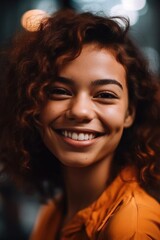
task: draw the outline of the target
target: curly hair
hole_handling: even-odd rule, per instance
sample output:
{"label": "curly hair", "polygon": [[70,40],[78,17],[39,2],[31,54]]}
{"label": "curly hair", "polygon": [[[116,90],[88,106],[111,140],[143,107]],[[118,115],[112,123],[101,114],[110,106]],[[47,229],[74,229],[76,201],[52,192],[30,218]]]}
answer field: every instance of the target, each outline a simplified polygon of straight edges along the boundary
{"label": "curly hair", "polygon": [[3,90],[1,93],[1,109],[2,117],[0,121],[0,130],[1,134],[0,145],[0,159],[4,166],[4,169],[19,182],[29,183],[45,195],[45,186],[51,186],[50,190],[58,186],[62,187],[61,174],[61,167],[59,162],[49,151],[42,142],[39,132],[37,129],[40,123],[38,119],[41,111],[48,99],[47,90],[51,85],[55,76],[56,76],[63,65],[77,57],[80,53],[84,44],[95,44],[100,48],[111,49],[118,62],[122,64],[126,71],[126,79],[129,95],[129,104],[137,109],[134,123],[130,128],[125,129],[116,153],[115,159],[116,165],[124,166],[131,164],[137,166],[140,185],[153,195],[158,198],[157,185],[159,188],[160,172],[160,132],[159,128],[160,116],[160,103],[158,94],[160,89],[159,82],[149,69],[148,64],[138,48],[132,41],[129,35],[129,22],[124,18],[119,18],[123,24],[122,26],[118,21],[118,17],[108,17],[100,15],[96,15],[88,12],[84,13],[77,13],[72,10],[65,10],[57,12],[43,20],[36,32],[23,31],[15,37],[10,48],[7,53],[5,68],[7,69],[3,83]]}

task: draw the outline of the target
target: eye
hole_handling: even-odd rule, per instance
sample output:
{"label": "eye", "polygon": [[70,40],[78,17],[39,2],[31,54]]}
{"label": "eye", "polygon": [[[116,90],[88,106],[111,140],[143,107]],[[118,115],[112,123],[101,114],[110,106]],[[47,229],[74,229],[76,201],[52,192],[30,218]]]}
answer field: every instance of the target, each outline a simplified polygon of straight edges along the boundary
{"label": "eye", "polygon": [[72,95],[72,93],[68,90],[64,88],[58,87],[51,87],[51,88],[47,90],[47,94],[50,99],[63,99],[67,97]]}
{"label": "eye", "polygon": [[109,92],[101,92],[97,93],[94,97],[95,98],[108,99],[118,99],[118,96],[113,93]]}

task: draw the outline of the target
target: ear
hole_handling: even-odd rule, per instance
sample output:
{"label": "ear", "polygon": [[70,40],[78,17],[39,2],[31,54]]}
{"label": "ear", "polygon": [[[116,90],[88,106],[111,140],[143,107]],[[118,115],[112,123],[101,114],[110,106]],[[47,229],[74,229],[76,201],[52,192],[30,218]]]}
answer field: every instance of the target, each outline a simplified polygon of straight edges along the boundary
{"label": "ear", "polygon": [[135,117],[136,110],[134,106],[130,106],[127,111],[126,114],[124,122],[124,127],[127,128],[131,126],[133,124]]}

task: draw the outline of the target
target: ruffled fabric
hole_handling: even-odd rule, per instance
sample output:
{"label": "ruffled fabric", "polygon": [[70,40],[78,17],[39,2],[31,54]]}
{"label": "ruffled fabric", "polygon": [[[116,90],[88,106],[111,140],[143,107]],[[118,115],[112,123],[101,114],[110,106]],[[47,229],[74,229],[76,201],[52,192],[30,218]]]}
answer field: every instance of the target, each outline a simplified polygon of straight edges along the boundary
{"label": "ruffled fabric", "polygon": [[[99,198],[88,207],[78,212],[72,219],[72,220],[61,229],[60,225],[63,218],[62,208],[62,204],[54,202],[50,203],[50,207],[43,209],[39,217],[39,223],[35,229],[30,240],[68,240],[85,240],[89,239],[94,240],[102,240],[107,239],[112,240],[139,239],[138,236],[142,236],[143,240],[149,239],[148,236],[152,236],[156,240],[160,240],[160,232],[159,228],[160,222],[160,206],[157,201],[150,196],[142,189],[140,187],[137,181],[136,174],[136,169],[129,167],[123,170],[119,175],[106,189]],[[45,238],[41,238],[42,235]]]}
{"label": "ruffled fabric", "polygon": [[[71,236],[76,234],[78,232],[83,231],[83,229],[85,229],[87,236],[91,239],[95,237],[98,231],[101,231],[102,228],[113,213],[118,210],[118,208],[125,202],[130,200],[128,198],[130,194],[127,194],[128,189],[130,193],[130,183],[129,186],[126,182],[131,183],[132,181],[132,186],[136,187],[137,186],[136,177],[136,172],[134,168],[126,168],[126,169],[122,171],[120,175],[115,179],[111,185],[107,187],[107,188],[97,200],[88,207],[78,212],[72,220],[63,228],[61,233],[63,237],[67,239],[67,236]],[[126,196],[124,198],[124,192]]]}

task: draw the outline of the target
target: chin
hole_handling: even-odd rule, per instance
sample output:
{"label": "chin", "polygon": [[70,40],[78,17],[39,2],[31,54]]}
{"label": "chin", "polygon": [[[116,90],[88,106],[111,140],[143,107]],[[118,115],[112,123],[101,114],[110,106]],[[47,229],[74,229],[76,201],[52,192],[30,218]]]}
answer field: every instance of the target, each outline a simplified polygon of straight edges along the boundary
{"label": "chin", "polygon": [[[86,158],[81,159],[77,159],[77,157],[75,162],[75,160],[71,160],[71,158],[70,159],[64,159],[64,158],[62,159],[61,157],[61,160],[59,160],[64,166],[68,167],[79,168],[88,167],[88,166],[93,164],[92,161],[88,161],[88,160],[87,156]],[[72,159],[76,159],[74,158],[72,158]]]}

